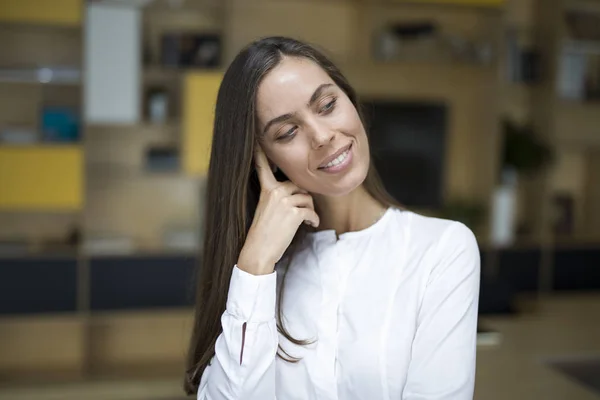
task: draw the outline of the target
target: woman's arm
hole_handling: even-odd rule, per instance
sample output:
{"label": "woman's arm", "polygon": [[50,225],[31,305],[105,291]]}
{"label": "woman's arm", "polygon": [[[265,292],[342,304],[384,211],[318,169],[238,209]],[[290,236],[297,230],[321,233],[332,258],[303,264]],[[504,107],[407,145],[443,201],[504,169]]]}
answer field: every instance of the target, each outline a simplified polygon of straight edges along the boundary
{"label": "woman's arm", "polygon": [[236,266],[233,270],[230,284],[226,309],[221,318],[223,331],[216,341],[214,357],[203,373],[198,392],[198,400],[231,400],[235,399],[254,400],[275,400],[275,361],[278,344],[278,335],[275,318],[276,284],[276,271],[266,275],[253,275],[243,271]]}
{"label": "woman's arm", "polygon": [[300,225],[304,222],[316,227],[319,223],[319,218],[315,211],[312,197],[290,181],[278,182],[270,168],[269,162],[261,147],[257,143],[255,157],[256,169],[262,189],[252,222],[231,277],[226,308],[221,318],[222,332],[216,340],[214,356],[210,365],[205,369],[199,387],[198,400],[230,400],[234,399],[255,400],[275,400],[275,361],[278,344],[278,335],[275,318],[276,294],[276,278],[275,265],[281,258],[292,241]]}
{"label": "woman's arm", "polygon": [[462,223],[454,223],[443,235],[437,248],[436,263],[432,269],[418,316],[416,335],[413,342],[411,360],[403,396],[403,400],[471,400],[473,396],[475,372],[478,304],[480,277],[480,259],[478,247],[473,233]]}

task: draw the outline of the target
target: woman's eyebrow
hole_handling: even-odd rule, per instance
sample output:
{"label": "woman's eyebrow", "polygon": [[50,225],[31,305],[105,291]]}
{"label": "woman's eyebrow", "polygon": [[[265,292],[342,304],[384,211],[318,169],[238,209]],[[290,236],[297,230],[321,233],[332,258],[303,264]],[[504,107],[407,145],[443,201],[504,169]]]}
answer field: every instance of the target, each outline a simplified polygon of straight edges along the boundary
{"label": "woman's eyebrow", "polygon": [[289,119],[293,118],[294,114],[292,113],[286,113],[270,120],[265,126],[263,130],[263,135],[266,134],[266,133],[271,126],[277,123],[285,121]]}
{"label": "woman's eyebrow", "polygon": [[309,107],[313,105],[318,99],[321,95],[324,90],[335,85],[328,83],[324,83],[326,84],[321,84],[314,92],[311,97],[307,105]]}
{"label": "woman's eyebrow", "polygon": [[[312,106],[319,98],[322,94],[324,90],[335,85],[328,83],[324,83],[319,86],[313,93],[307,104],[308,107]],[[271,126],[277,123],[285,121],[294,117],[294,113],[288,113],[281,115],[272,119],[266,123],[262,133],[264,135],[268,130]]]}

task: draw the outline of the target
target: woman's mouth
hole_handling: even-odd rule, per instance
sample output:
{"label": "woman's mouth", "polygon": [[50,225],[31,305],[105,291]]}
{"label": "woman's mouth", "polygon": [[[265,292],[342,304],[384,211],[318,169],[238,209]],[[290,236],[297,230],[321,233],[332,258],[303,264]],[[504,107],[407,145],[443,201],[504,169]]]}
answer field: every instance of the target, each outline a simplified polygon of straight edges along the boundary
{"label": "woman's mouth", "polygon": [[352,143],[347,149],[333,160],[328,163],[322,167],[319,167],[318,169],[325,172],[331,172],[329,173],[339,172],[345,169],[349,165],[352,160]]}

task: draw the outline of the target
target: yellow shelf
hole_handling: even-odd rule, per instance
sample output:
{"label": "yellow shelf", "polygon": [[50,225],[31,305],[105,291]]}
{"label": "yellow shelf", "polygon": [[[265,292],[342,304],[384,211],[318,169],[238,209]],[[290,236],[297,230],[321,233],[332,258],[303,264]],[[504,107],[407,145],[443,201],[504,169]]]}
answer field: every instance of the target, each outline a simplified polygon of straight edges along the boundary
{"label": "yellow shelf", "polygon": [[80,146],[72,145],[56,145],[52,146],[0,146],[0,210],[5,211],[75,211],[81,209],[83,202],[83,151]]}
{"label": "yellow shelf", "polygon": [[0,0],[0,21],[4,22],[21,23],[31,23],[48,25],[67,26],[81,26],[83,9],[83,0]]}
{"label": "yellow shelf", "polygon": [[183,166],[186,174],[194,176],[203,176],[208,172],[214,120],[214,112],[218,90],[222,79],[222,72],[190,72],[185,75],[183,93],[183,118],[182,147]]}

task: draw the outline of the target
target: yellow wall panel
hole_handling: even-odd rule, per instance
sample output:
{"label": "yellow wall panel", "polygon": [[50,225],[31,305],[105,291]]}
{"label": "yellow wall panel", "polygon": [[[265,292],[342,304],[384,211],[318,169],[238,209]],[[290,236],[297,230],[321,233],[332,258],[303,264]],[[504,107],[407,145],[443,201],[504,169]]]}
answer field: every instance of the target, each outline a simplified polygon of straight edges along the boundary
{"label": "yellow wall panel", "polygon": [[72,26],[73,25],[81,25],[82,15],[83,0],[0,0],[0,21],[23,23],[31,23]]}
{"label": "yellow wall panel", "polygon": [[45,211],[79,210],[82,206],[83,164],[82,148],[76,146],[43,146],[38,147],[0,147],[0,210]]}
{"label": "yellow wall panel", "polygon": [[184,88],[183,125],[183,163],[185,172],[190,175],[197,176],[204,176],[208,170],[213,132],[214,112],[218,90],[222,79],[222,73],[207,72],[205,73],[190,73],[185,76]]}

